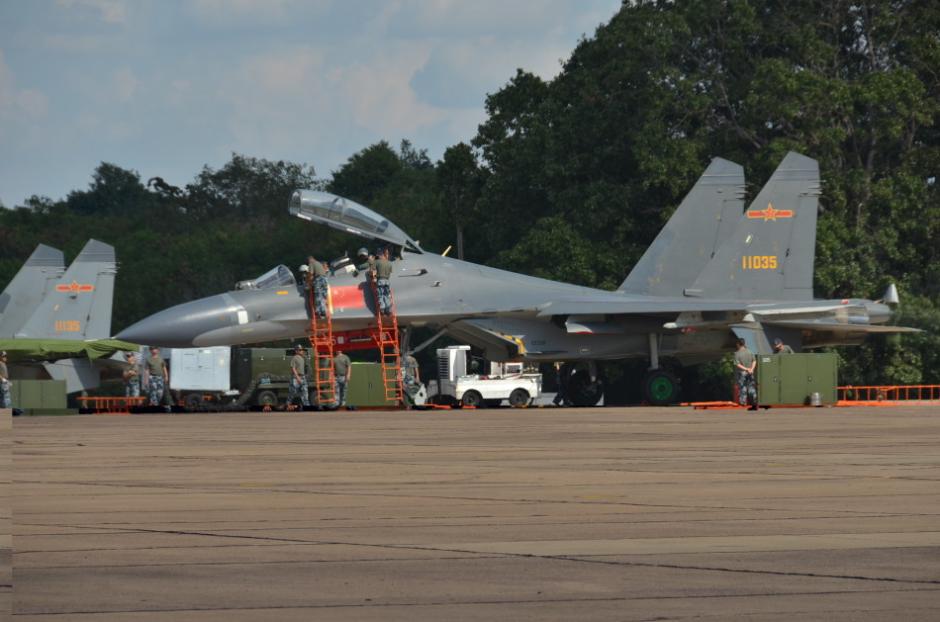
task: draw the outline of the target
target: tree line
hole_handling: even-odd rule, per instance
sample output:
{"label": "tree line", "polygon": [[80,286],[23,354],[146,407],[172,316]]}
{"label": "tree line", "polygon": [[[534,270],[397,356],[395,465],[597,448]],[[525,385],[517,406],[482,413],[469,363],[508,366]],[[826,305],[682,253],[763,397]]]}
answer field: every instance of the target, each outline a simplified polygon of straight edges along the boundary
{"label": "tree line", "polygon": [[[287,215],[290,191],[301,187],[326,189],[369,206],[399,225],[431,252],[451,246],[468,260],[573,283],[612,289],[621,282],[712,157],[719,156],[744,164],[751,199],[786,152],[792,149],[819,159],[823,181],[817,238],[815,294],[823,298],[878,297],[890,281],[898,284],[903,300],[895,321],[927,330],[923,335],[871,339],[861,347],[840,349],[843,383],[940,382],[940,123],[940,4],[918,1],[858,2],[691,0],[628,3],[574,49],[558,76],[548,82],[521,69],[485,100],[486,118],[471,141],[449,147],[438,162],[407,141],[395,146],[383,141],[361,149],[328,176],[318,178],[310,165],[235,155],[219,170],[206,167],[181,189],[108,162],[95,168],[90,186],[57,201],[37,195],[12,209],[0,209],[0,284],[9,280],[39,241],[62,248],[72,257],[89,236],[115,244],[120,262],[114,311],[115,330],[169,305],[224,290],[279,263],[298,264],[311,252],[326,259],[357,248],[362,242],[323,227],[311,227]],[[720,362],[686,372],[685,389],[697,395],[714,395],[714,377],[727,371]],[[627,363],[607,366],[612,380],[632,375],[634,367]]]}

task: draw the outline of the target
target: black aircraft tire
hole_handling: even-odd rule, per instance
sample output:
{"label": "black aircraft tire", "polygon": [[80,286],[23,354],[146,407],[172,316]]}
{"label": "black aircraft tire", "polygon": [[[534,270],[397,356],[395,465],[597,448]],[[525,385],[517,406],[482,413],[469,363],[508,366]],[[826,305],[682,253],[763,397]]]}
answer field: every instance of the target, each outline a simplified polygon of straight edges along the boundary
{"label": "black aircraft tire", "polygon": [[469,390],[464,393],[461,400],[462,405],[465,406],[475,408],[480,408],[484,402],[481,394],[474,390]]}
{"label": "black aircraft tire", "polygon": [[597,378],[592,382],[588,371],[584,369],[575,372],[568,381],[566,396],[567,400],[573,405],[579,407],[589,407],[597,405],[604,395],[604,385],[601,379]]}
{"label": "black aircraft tire", "polygon": [[659,406],[663,406],[673,404],[679,400],[680,392],[680,386],[678,378],[672,373],[664,369],[658,369],[650,372],[644,377],[643,386],[644,397],[649,404]]}
{"label": "black aircraft tire", "polygon": [[203,401],[201,395],[194,393],[186,395],[183,401],[185,410],[191,412],[203,409]]}
{"label": "black aircraft tire", "polygon": [[259,406],[263,407],[267,406],[274,407],[278,405],[278,399],[276,394],[272,391],[263,391],[258,393],[256,397],[256,402]]}
{"label": "black aircraft tire", "polygon": [[530,394],[524,389],[518,388],[512,391],[508,399],[511,407],[517,407],[515,408],[526,406],[530,400]]}

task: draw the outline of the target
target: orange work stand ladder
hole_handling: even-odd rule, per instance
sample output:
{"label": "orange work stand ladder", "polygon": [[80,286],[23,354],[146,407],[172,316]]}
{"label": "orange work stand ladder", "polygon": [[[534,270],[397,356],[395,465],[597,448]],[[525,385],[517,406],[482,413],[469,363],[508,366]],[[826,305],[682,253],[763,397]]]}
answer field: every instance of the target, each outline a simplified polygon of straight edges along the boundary
{"label": "orange work stand ladder", "polygon": [[309,297],[310,325],[309,338],[311,343],[312,353],[313,383],[317,393],[317,404],[321,407],[335,404],[336,400],[335,390],[334,353],[334,346],[331,314],[328,301],[323,301],[327,313],[322,319],[317,316],[314,284],[314,280],[311,276],[309,283]]}
{"label": "orange work stand ladder", "polygon": [[379,351],[386,400],[399,404],[403,403],[401,379],[401,369],[399,337],[399,332],[394,298],[390,291],[391,314],[386,317],[382,314],[378,296],[376,279],[372,277],[371,281],[376,317],[376,325],[373,339]]}

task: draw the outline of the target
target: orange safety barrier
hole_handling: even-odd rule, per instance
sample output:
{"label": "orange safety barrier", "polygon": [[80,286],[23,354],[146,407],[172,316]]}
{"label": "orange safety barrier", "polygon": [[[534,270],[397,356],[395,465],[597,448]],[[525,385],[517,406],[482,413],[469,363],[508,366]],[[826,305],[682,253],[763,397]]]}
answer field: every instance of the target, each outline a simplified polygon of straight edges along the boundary
{"label": "orange safety barrier", "polygon": [[873,385],[855,386],[848,385],[837,387],[838,404],[843,405],[892,405],[896,403],[927,402],[940,402],[940,385],[883,385],[877,386]]}
{"label": "orange safety barrier", "polygon": [[130,409],[136,407],[142,406],[148,398],[144,396],[137,397],[111,396],[86,396],[77,398],[83,409],[90,410],[96,414],[130,414]]}

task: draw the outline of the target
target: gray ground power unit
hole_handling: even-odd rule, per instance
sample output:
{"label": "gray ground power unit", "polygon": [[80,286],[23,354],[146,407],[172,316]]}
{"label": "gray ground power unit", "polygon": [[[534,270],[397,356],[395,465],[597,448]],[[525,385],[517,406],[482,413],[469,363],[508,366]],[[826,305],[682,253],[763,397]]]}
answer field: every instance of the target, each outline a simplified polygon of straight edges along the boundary
{"label": "gray ground power unit", "polygon": [[837,400],[837,355],[833,353],[796,353],[788,354],[758,355],[757,376],[759,404],[763,406],[784,405],[811,405],[814,394],[818,394],[818,402],[822,405],[834,405]]}

